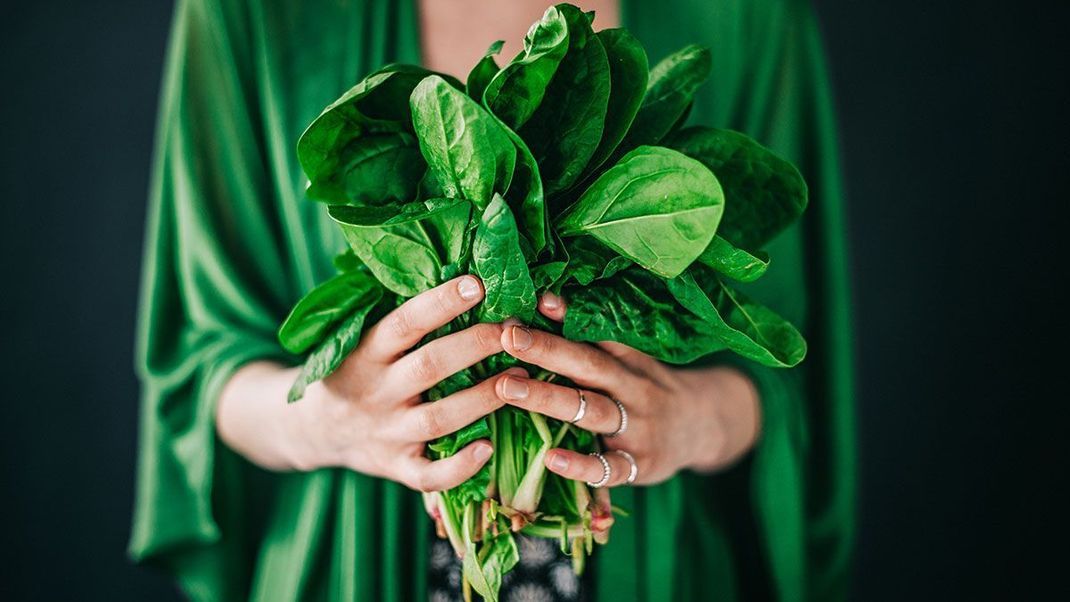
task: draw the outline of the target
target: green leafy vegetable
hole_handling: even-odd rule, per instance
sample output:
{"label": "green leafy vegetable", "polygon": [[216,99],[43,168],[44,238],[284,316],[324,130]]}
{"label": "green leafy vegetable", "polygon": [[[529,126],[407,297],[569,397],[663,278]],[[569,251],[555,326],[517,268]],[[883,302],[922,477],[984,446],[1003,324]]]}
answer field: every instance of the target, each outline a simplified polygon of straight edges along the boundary
{"label": "green leafy vegetable", "polygon": [[736,281],[749,282],[759,279],[764,274],[769,265],[769,255],[762,251],[757,251],[753,254],[736,247],[717,234],[706,249],[702,253],[697,260]]}
{"label": "green leafy vegetable", "polygon": [[693,44],[673,54],[661,61],[650,71],[648,87],[642,104],[622,145],[624,151],[642,145],[658,143],[685,114],[689,110],[695,91],[709,77],[712,67],[712,62],[710,50]]}
{"label": "green leafy vegetable", "polygon": [[[740,133],[708,128],[684,128],[696,91],[712,70],[709,50],[687,46],[648,70],[647,53],[633,36],[621,28],[594,32],[592,14],[564,3],[550,8],[529,31],[522,52],[499,68],[500,41],[492,45],[467,76],[466,84],[412,65],[388,65],[365,78],[324,110],[301,136],[296,154],[309,180],[308,197],[328,202],[328,215],[339,225],[349,248],[334,260],[340,274],[311,290],[280,327],[279,341],[289,352],[308,355],[289,398],[300,399],[307,385],[334,372],[357,344],[365,327],[405,300],[462,273],[479,275],[487,292],[481,304],[428,335],[421,344],[482,321],[495,322],[513,317],[577,341],[624,343],[666,362],[684,364],[726,349],[767,366],[791,367],[805,358],[806,341],[788,321],[728,285],[727,278],[747,283],[763,276],[771,260],[761,247],[799,218],[807,203],[806,186],[795,167]],[[556,419],[507,406],[427,445],[430,459],[449,458],[477,439],[489,439],[495,450],[491,460],[472,477],[452,489],[427,495],[454,549],[462,556],[464,581],[487,600],[497,600],[503,577],[520,559],[513,533],[558,538],[580,572],[594,542],[605,543],[611,519],[585,484],[547,473],[544,456],[554,446],[589,454],[600,446],[593,434]],[[521,362],[501,352],[442,380],[424,394],[434,402],[473,386]],[[546,291],[564,295],[570,308],[562,325],[535,311],[537,298]],[[559,375],[537,372],[535,378],[571,385]]]}
{"label": "green leafy vegetable", "polygon": [[597,179],[557,223],[558,232],[564,237],[589,234],[646,269],[666,277],[674,277],[694,261],[712,240],[724,209],[724,200],[719,183],[712,173],[698,162],[680,153],[661,147],[641,147],[629,153]]}
{"label": "green leafy vegetable", "polygon": [[749,250],[759,249],[785,228],[796,221],[807,206],[808,198],[806,185],[798,170],[789,162],[779,157],[747,136],[737,132],[704,127],[692,127],[680,131],[668,141],[667,145],[701,162],[717,176],[724,190],[728,203],[719,231],[720,235],[738,247]]}
{"label": "green leafy vegetable", "polygon": [[667,282],[669,290],[680,304],[702,319],[727,348],[743,356],[769,366],[778,367],[790,367],[799,363],[805,356],[807,347],[804,339],[792,325],[777,314],[727,286],[714,275],[696,267]]}
{"label": "green leafy vegetable", "polygon": [[288,352],[296,354],[303,353],[322,340],[325,333],[344,319],[363,302],[365,293],[372,288],[378,288],[379,284],[365,271],[348,271],[342,273],[312,290],[297,304],[279,330],[279,341]]}
{"label": "green leafy vegetable", "polygon": [[416,204],[416,211],[398,213],[395,207],[364,207],[330,206],[329,216],[340,225],[347,241],[354,252],[382,284],[396,294],[407,297],[413,296],[438,284],[442,279],[442,267],[459,260],[463,243],[464,228],[459,222],[467,223],[471,205],[461,200],[430,211],[424,205]]}
{"label": "green leafy vegetable", "polygon": [[516,223],[512,213],[502,197],[496,195],[484,212],[475,233],[472,257],[474,271],[483,281],[486,292],[480,311],[480,319],[487,322],[499,322],[510,317],[517,317],[528,322],[533,317],[536,302],[535,292],[528,266],[520,247]]}
{"label": "green leafy vegetable", "polygon": [[484,56],[470,72],[466,82],[466,91],[470,98],[478,103],[482,102],[483,95],[490,82],[499,71],[499,67],[493,57],[500,53],[505,42],[498,40],[490,46]]}
{"label": "green leafy vegetable", "polygon": [[366,319],[379,302],[383,295],[383,289],[376,285],[366,289],[355,299],[349,302],[356,309],[323,339],[306,360],[295,382],[289,391],[288,400],[292,402],[300,399],[308,385],[324,378],[334,372],[357,345]]}
{"label": "green leafy vegetable", "polygon": [[589,19],[576,7],[562,4],[555,8],[564,17],[568,30],[568,44],[566,53],[548,85],[537,109],[517,131],[528,145],[537,161],[547,194],[552,194],[569,186],[578,179],[597,148],[602,137],[610,93],[610,72],[605,50],[591,28]]}
{"label": "green leafy vegetable", "polygon": [[485,208],[495,191],[505,191],[511,180],[516,158],[516,150],[508,136],[495,119],[476,103],[438,76],[429,76],[414,89],[411,98],[413,121],[425,160],[441,186],[444,196],[469,199],[480,209]]}

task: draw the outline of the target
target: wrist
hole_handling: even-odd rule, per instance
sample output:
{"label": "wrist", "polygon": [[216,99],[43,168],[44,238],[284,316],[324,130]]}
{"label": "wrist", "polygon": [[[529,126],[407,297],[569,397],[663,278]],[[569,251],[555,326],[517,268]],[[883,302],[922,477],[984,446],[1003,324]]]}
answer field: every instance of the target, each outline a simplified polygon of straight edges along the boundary
{"label": "wrist", "polygon": [[723,469],[739,460],[754,447],[759,437],[761,421],[760,401],[757,389],[746,374],[735,368],[722,366],[690,372],[691,394],[698,407],[694,424],[698,432],[694,433],[692,450],[685,468],[702,473],[708,473]]}

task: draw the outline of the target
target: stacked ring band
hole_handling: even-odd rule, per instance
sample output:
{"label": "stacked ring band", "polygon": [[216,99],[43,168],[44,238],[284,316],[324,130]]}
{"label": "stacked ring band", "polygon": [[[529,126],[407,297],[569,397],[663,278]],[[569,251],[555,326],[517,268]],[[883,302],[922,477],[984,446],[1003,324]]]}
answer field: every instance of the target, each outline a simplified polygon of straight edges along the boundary
{"label": "stacked ring band", "polygon": [[612,397],[612,400],[617,406],[620,413],[620,422],[616,431],[605,436],[612,437],[620,435],[627,431],[628,423],[628,414],[623,404],[618,400]]}
{"label": "stacked ring band", "polygon": [[612,470],[610,464],[603,454],[596,452],[592,452],[590,455],[598,458],[602,464],[603,470],[603,475],[600,481],[594,482],[587,482],[587,485],[593,488],[600,488],[605,486],[611,478],[612,474]]}
{"label": "stacked ring band", "polygon": [[584,393],[581,389],[576,389],[579,399],[579,405],[574,418],[569,422],[573,424],[578,423],[585,415],[587,407],[587,401]]}
{"label": "stacked ring band", "polygon": [[638,474],[638,467],[635,458],[628,452],[618,449],[612,451],[625,458],[630,463],[629,474],[625,482],[625,484],[629,485],[634,483]]}

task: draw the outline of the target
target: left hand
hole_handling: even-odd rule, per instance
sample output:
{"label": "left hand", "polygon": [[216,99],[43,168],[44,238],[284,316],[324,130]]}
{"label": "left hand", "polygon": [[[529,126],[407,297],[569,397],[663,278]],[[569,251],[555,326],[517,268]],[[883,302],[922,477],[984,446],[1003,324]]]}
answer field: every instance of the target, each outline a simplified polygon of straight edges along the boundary
{"label": "left hand", "polygon": [[[570,341],[552,334],[507,321],[502,333],[502,346],[509,355],[569,378],[583,389],[587,403],[586,412],[576,425],[597,434],[607,435],[616,432],[621,424],[621,412],[611,398],[619,400],[627,413],[627,430],[616,436],[603,438],[603,455],[610,464],[611,475],[606,487],[624,484],[632,467],[624,455],[611,452],[620,449],[634,456],[638,471],[635,484],[647,485],[662,482],[684,468],[707,472],[723,468],[745,454],[756,441],[760,419],[758,393],[748,378],[736,369],[721,367],[694,370],[672,368],[629,346],[608,341],[593,345]],[[498,380],[495,392],[508,404],[569,422],[577,415],[579,397],[578,389],[510,374]],[[603,478],[604,467],[597,457],[555,447],[545,457],[546,468],[569,479],[597,482]],[[552,320],[563,321],[566,310],[564,300],[548,293],[539,302],[539,311]]]}

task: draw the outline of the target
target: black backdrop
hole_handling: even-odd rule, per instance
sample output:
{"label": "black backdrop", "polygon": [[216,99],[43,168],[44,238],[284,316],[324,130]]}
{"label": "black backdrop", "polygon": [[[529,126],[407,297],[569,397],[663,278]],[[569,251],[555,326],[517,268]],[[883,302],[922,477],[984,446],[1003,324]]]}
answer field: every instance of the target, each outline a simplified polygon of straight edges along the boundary
{"label": "black backdrop", "polygon": [[[822,0],[816,3],[832,58],[847,169],[860,370],[861,515],[854,594],[856,599],[1017,599],[1038,593],[1058,577],[1058,557],[1041,554],[1068,507],[1048,494],[1067,479],[1057,416],[1060,344],[1066,325],[1052,287],[1066,282],[1057,214],[1068,194],[1065,68],[1067,11],[1028,2],[857,2]],[[125,561],[134,472],[138,388],[132,372],[135,305],[153,124],[171,3],[130,1],[73,3],[45,1],[4,8],[0,28],[0,203],[2,210],[0,324],[0,448],[2,454],[0,598],[22,600],[175,600],[167,579]]]}

